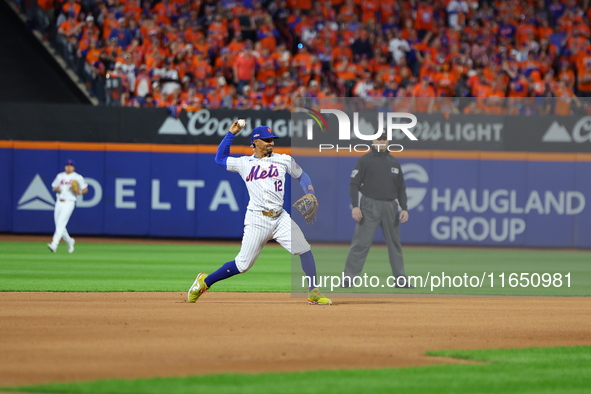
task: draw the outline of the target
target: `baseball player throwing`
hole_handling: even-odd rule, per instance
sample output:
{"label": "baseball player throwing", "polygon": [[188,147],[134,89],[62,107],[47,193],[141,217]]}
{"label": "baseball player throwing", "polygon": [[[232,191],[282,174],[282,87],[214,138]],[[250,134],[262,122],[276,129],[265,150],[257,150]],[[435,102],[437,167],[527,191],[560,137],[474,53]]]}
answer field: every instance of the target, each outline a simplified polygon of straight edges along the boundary
{"label": "baseball player throwing", "polygon": [[290,174],[293,178],[298,179],[305,193],[314,193],[309,176],[296,163],[290,155],[273,153],[274,139],[279,138],[273,135],[270,128],[263,126],[256,127],[252,133],[251,142],[255,152],[252,156],[229,157],[231,142],[244,126],[244,122],[240,120],[231,125],[230,130],[219,145],[215,158],[216,163],[229,171],[238,173],[245,182],[250,199],[244,221],[245,227],[240,251],[236,257],[211,274],[199,273],[188,292],[188,302],[194,302],[216,282],[247,271],[251,268],[265,245],[270,239],[274,239],[293,255],[299,255],[304,273],[311,279],[308,290],[308,303],[313,304],[328,305],[332,303],[330,299],[324,297],[315,285],[316,267],[311,248],[298,225],[293,221],[288,213],[283,209],[286,174]]}
{"label": "baseball player throwing", "polygon": [[69,234],[66,227],[75,207],[76,199],[76,195],[86,194],[88,191],[88,186],[83,177],[79,174],[75,172],[75,164],[73,160],[67,160],[65,164],[65,171],[58,174],[52,183],[52,188],[57,194],[57,198],[54,211],[55,231],[52,242],[47,246],[51,252],[55,253],[62,237],[68,245],[68,252],[73,253],[75,241]]}

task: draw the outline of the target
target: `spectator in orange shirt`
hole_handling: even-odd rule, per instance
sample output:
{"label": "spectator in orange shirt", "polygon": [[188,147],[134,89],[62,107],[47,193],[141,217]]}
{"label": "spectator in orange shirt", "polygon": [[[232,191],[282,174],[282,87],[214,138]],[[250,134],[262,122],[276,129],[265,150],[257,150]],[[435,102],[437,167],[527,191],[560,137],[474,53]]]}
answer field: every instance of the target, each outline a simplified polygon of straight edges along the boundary
{"label": "spectator in orange shirt", "polygon": [[78,45],[78,37],[84,25],[85,24],[77,22],[74,11],[68,14],[68,19],[61,24],[58,29],[58,37],[57,35],[58,48],[62,57],[68,64],[71,68],[76,68],[75,64],[77,59]]}
{"label": "spectator in orange shirt", "polygon": [[334,69],[335,73],[339,79],[342,84],[346,83],[346,82],[355,80],[357,77],[357,67],[353,64],[349,63],[345,55],[335,64]]}
{"label": "spectator in orange shirt", "polygon": [[292,62],[292,67],[296,69],[297,72],[300,79],[305,79],[306,77],[309,81],[309,75],[311,72],[312,66],[311,59],[311,55],[308,50],[308,48],[304,45],[299,49],[297,54],[293,57]]}
{"label": "spectator in orange shirt", "polygon": [[539,40],[541,41],[544,40],[549,40],[551,35],[555,32],[554,31],[549,25],[549,23],[547,19],[543,19],[540,26],[537,31]]}
{"label": "spectator in orange shirt", "polygon": [[486,112],[492,114],[500,115],[505,113],[504,105],[505,103],[505,95],[506,95],[502,79],[496,78],[492,84],[491,88],[491,92],[489,93],[489,97],[485,99],[486,107]]}
{"label": "spectator in orange shirt", "polygon": [[386,72],[382,72],[379,76],[383,82],[388,83],[393,82],[397,85],[399,85],[402,79],[401,75],[398,73],[395,67],[390,67]]}
{"label": "spectator in orange shirt", "polygon": [[257,80],[263,83],[269,80],[267,79],[276,77],[276,71],[277,67],[274,58],[270,54],[269,49],[265,47],[260,57],[257,58],[256,76]]}
{"label": "spectator in orange shirt", "polygon": [[188,90],[186,97],[181,100],[181,106],[185,111],[190,112],[196,112],[200,111],[203,107],[203,98],[201,94],[197,92],[195,86],[191,86]]}
{"label": "spectator in orange shirt", "polygon": [[221,70],[224,76],[228,80],[233,80],[232,68],[235,58],[234,56],[230,56],[230,51],[226,48],[222,48],[219,57],[217,57],[214,64],[214,68],[217,70]]}
{"label": "spectator in orange shirt", "polygon": [[266,17],[268,14],[264,8],[263,10],[263,6],[260,0],[252,0],[251,6],[253,6],[254,7],[251,13],[251,15],[255,23],[257,23]]}
{"label": "spectator in orange shirt", "polygon": [[352,21],[353,17],[356,13],[357,12],[355,4],[352,0],[346,0],[345,5],[340,8],[339,16],[345,21]]}
{"label": "spectator in orange shirt", "polygon": [[289,107],[286,102],[284,97],[283,96],[279,94],[274,97],[273,101],[269,107],[269,109],[274,110],[285,110],[289,109]]}
{"label": "spectator in orange shirt", "polygon": [[565,80],[566,84],[569,89],[574,89],[575,81],[575,74],[571,68],[570,69],[570,64],[566,61],[564,61],[560,63],[560,68],[557,77],[558,80]]}
{"label": "spectator in orange shirt", "polygon": [[374,74],[378,74],[387,73],[390,68],[391,68],[391,64],[387,60],[386,56],[384,55],[382,51],[376,50],[376,54],[373,59],[369,62],[370,64],[370,69]]}
{"label": "spectator in orange shirt", "polygon": [[393,16],[396,17],[396,1],[394,0],[380,0],[380,19],[382,20],[378,21],[383,24],[390,23],[389,19]]}
{"label": "spectator in orange shirt", "polygon": [[520,98],[527,97],[529,93],[529,84],[526,78],[521,74],[519,74],[518,77],[512,80],[509,85],[509,92],[508,97],[516,97]]}
{"label": "spectator in orange shirt", "polygon": [[210,109],[217,109],[221,107],[223,102],[223,98],[219,91],[216,89],[212,89],[207,94],[205,98],[205,105]]}
{"label": "spectator in orange shirt", "polygon": [[92,15],[88,15],[85,20],[85,22],[82,26],[81,30],[82,30],[79,46],[78,50],[85,50],[88,46],[91,40],[98,41],[100,36],[100,31],[98,27],[94,23],[94,18]]}
{"label": "spectator in orange shirt", "polygon": [[367,24],[370,20],[377,21],[377,14],[380,6],[378,0],[364,0],[361,5],[362,11],[363,13],[362,18],[362,22]]}
{"label": "spectator in orange shirt", "polygon": [[579,51],[581,52],[576,53],[576,67],[578,72],[582,72],[586,67],[587,64],[591,63],[591,45],[587,45],[584,51]]}
{"label": "spectator in orange shirt", "polygon": [[[337,15],[336,10],[338,9],[337,7],[333,7],[333,2],[330,0],[324,0],[324,3],[315,3],[315,7],[317,7],[323,15],[326,20],[328,20],[332,21],[336,20]],[[341,2],[342,4],[342,0],[340,0]]]}
{"label": "spectator in orange shirt", "polygon": [[193,60],[193,68],[192,70],[196,79],[205,80],[211,76],[213,72],[212,68],[210,65],[205,53],[199,51],[195,56]]}
{"label": "spectator in orange shirt", "polygon": [[113,29],[117,28],[119,24],[114,12],[112,11],[108,11],[107,16],[103,21],[102,32],[102,38],[107,40],[110,36]]}
{"label": "spectator in orange shirt", "polygon": [[581,102],[577,98],[571,89],[568,88],[564,80],[560,80],[558,83],[558,86],[553,93],[557,98],[555,104],[555,114],[561,116],[568,116],[572,114],[572,102],[575,102],[576,106],[581,106]]}
{"label": "spectator in orange shirt", "polygon": [[578,96],[583,97],[591,97],[591,61],[584,66],[586,67],[578,72],[577,83],[577,92]]}
{"label": "spectator in orange shirt", "polygon": [[188,27],[185,29],[184,33],[184,37],[187,42],[192,44],[196,43],[199,37],[204,35],[199,24],[195,23],[190,23]]}
{"label": "spectator in orange shirt", "polygon": [[72,12],[67,14],[67,20],[62,23],[58,28],[58,33],[66,37],[66,38],[71,36],[78,35],[81,31],[84,26],[84,24],[78,22],[76,13]]}
{"label": "spectator in orange shirt", "polygon": [[457,81],[454,75],[450,71],[450,64],[446,62],[441,66],[441,70],[435,73],[433,77],[434,83],[440,93],[439,96],[444,95],[442,96],[451,97],[455,96],[455,86]]}
{"label": "spectator in orange shirt", "polygon": [[69,15],[70,13],[74,13],[74,17],[77,18],[80,13],[82,8],[81,5],[76,2],[76,0],[68,0],[62,5],[61,9],[64,15]]}
{"label": "spectator in orange shirt", "polygon": [[239,54],[234,64],[234,81],[237,85],[237,90],[239,94],[243,94],[242,93],[244,86],[248,85],[252,82],[254,82],[256,62],[256,60],[252,52],[252,48],[250,42],[246,46],[244,51]]}
{"label": "spectator in orange shirt", "polygon": [[398,90],[396,94],[396,98],[392,102],[391,107],[394,112],[405,112],[410,113],[415,112],[414,99],[409,96],[409,89],[401,86]]}
{"label": "spectator in orange shirt", "polygon": [[279,35],[278,31],[275,28],[272,20],[270,16],[265,16],[267,17],[261,19],[259,27],[257,31],[257,38],[264,48],[266,48],[271,52],[275,51],[276,47],[276,39]]}
{"label": "spectator in orange shirt", "polygon": [[261,101],[260,94],[253,89],[249,85],[245,85],[243,91],[243,95],[246,99],[246,101],[241,108],[246,109],[261,109],[261,104],[260,106]]}
{"label": "spectator in orange shirt", "polygon": [[157,14],[157,21],[162,24],[166,25],[170,25],[173,17],[176,17],[176,10],[174,4],[169,0],[163,0],[154,6],[152,11]]}
{"label": "spectator in orange shirt", "polygon": [[344,40],[341,40],[336,48],[333,49],[332,54],[332,61],[335,62],[344,56],[350,61],[354,60],[353,59],[353,53],[351,49],[348,45]]}
{"label": "spectator in orange shirt", "polygon": [[480,109],[478,107],[476,102],[472,100],[463,108],[462,113],[467,115],[470,114],[477,114],[481,113]]}
{"label": "spectator in orange shirt", "polygon": [[243,39],[242,34],[239,30],[238,32],[235,32],[233,37],[231,41],[228,45],[227,48],[230,52],[231,55],[237,55],[244,50],[245,45],[246,47],[246,43]]}
{"label": "spectator in orange shirt", "polygon": [[516,34],[517,44],[520,45],[523,43],[528,41],[529,39],[530,34],[536,35],[537,31],[537,30],[535,26],[532,21],[527,20],[523,22],[518,25]]}
{"label": "spectator in orange shirt", "polygon": [[288,7],[291,9],[297,8],[301,9],[302,13],[308,15],[310,12],[312,8],[312,0],[288,0]]}
{"label": "spectator in orange shirt", "polygon": [[275,62],[277,68],[276,73],[277,76],[282,76],[285,72],[289,72],[291,65],[291,52],[287,49],[285,44],[281,42],[277,47],[276,51],[271,55]]}
{"label": "spectator in orange shirt", "polygon": [[428,32],[433,31],[435,25],[434,22],[434,10],[432,5],[428,1],[424,0],[420,0],[419,5],[416,10],[416,18],[414,26],[418,34],[418,38],[422,40]]}
{"label": "spectator in orange shirt", "polygon": [[412,95],[414,103],[414,106],[417,112],[427,113],[431,113],[433,110],[436,93],[433,87],[431,86],[429,78],[423,78],[420,83],[416,84],[412,90]]}
{"label": "spectator in orange shirt", "polygon": [[225,45],[228,36],[227,21],[223,19],[221,14],[216,14],[213,22],[209,24],[208,29],[208,37],[214,38],[216,40],[222,43],[222,45]]}
{"label": "spectator in orange shirt", "polygon": [[275,78],[269,76],[265,82],[264,87],[262,91],[262,105],[267,108],[273,103],[274,97],[278,94],[278,90],[275,82]]}

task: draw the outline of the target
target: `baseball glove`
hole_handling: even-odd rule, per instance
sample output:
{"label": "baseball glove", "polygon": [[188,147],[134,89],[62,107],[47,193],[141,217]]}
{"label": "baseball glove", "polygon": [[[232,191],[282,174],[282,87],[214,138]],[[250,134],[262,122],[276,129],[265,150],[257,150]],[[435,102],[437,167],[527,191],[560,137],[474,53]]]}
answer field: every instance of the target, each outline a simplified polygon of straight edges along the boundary
{"label": "baseball glove", "polygon": [[79,184],[76,180],[73,180],[71,183],[71,190],[74,194],[78,195],[80,193],[80,189]]}
{"label": "baseball glove", "polygon": [[315,218],[318,210],[318,203],[317,199],[314,194],[308,193],[296,201],[292,206],[299,212],[300,212],[309,225]]}

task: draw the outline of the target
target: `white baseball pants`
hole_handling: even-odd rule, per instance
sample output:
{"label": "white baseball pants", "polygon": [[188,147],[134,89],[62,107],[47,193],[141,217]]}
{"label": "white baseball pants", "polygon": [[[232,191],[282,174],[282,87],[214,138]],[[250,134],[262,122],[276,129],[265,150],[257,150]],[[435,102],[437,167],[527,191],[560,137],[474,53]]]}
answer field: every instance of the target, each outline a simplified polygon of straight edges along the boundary
{"label": "white baseball pants", "polygon": [[245,225],[241,249],[235,259],[236,265],[240,273],[245,272],[250,269],[260,254],[263,248],[269,240],[274,239],[289,252],[294,255],[300,255],[309,251],[311,248],[298,225],[292,220],[290,216],[285,210],[276,217],[269,217],[265,216],[259,211],[255,211],[247,210],[244,223]]}
{"label": "white baseball pants", "polygon": [[53,248],[57,248],[61,238],[63,238],[66,243],[70,244],[72,239],[68,233],[66,227],[75,207],[75,201],[63,201],[58,198],[56,202],[54,212],[55,232],[53,236],[53,239],[51,244]]}

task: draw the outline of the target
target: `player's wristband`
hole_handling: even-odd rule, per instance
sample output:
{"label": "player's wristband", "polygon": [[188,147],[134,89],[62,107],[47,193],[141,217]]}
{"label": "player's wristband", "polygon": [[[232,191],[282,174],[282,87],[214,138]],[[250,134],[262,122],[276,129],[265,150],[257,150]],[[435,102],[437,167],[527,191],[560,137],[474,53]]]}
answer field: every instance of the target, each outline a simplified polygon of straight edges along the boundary
{"label": "player's wristband", "polygon": [[306,173],[302,171],[302,175],[299,179],[301,187],[303,188],[304,194],[309,194],[307,193],[315,194],[314,189],[311,183],[311,179],[309,177]]}

